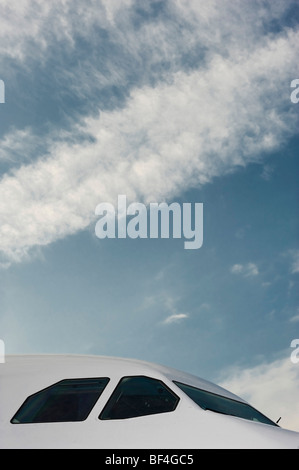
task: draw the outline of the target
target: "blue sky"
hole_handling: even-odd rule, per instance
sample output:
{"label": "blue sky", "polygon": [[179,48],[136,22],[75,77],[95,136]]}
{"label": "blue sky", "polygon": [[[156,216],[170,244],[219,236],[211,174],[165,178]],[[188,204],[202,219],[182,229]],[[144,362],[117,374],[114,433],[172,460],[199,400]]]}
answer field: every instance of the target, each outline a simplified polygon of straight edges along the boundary
{"label": "blue sky", "polygon": [[[298,274],[299,268],[298,225],[298,104],[291,102],[291,81],[298,78],[298,2],[289,0],[219,1],[180,0],[148,1],[62,1],[2,0],[0,10],[0,77],[5,85],[5,103],[0,104],[0,334],[8,353],[78,353],[134,357],[169,365],[220,383],[246,398],[275,420],[282,416],[281,425],[299,431],[299,364],[292,364],[290,342],[299,336]],[[119,194],[127,195],[128,202],[204,203],[204,245],[198,250],[185,250],[183,239],[98,239],[95,234],[95,207],[105,201],[115,205]]]}

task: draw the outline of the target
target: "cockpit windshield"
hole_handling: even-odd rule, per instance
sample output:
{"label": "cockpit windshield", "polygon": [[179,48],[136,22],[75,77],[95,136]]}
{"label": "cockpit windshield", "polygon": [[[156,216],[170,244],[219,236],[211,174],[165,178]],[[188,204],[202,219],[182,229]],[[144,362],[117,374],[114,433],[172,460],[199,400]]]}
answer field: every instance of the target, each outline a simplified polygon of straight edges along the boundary
{"label": "cockpit windshield", "polygon": [[199,406],[203,409],[219,413],[233,416],[274,426],[278,425],[272,421],[247,403],[240,402],[208,391],[174,381],[175,384],[185,393]]}

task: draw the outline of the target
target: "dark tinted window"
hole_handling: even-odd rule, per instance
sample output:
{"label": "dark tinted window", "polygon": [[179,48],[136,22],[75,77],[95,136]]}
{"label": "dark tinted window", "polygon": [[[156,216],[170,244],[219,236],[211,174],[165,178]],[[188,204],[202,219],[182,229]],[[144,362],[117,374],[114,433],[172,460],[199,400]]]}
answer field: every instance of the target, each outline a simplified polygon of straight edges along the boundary
{"label": "dark tinted window", "polygon": [[179,399],[164,383],[158,380],[142,376],[136,376],[134,377],[124,377],[119,383],[99,418],[103,420],[112,419],[123,419],[173,411],[175,409]]}
{"label": "dark tinted window", "polygon": [[109,381],[109,378],[93,378],[89,379],[66,379],[36,393],[28,397],[10,422],[15,424],[24,423],[39,423],[54,422],[81,421],[85,420],[103,391]]}
{"label": "dark tinted window", "polygon": [[220,413],[234,416],[249,420],[261,422],[267,424],[276,426],[276,424],[251,406],[247,404],[203,390],[184,384],[177,382],[173,382],[181,389],[198,405],[205,410],[208,410]]}

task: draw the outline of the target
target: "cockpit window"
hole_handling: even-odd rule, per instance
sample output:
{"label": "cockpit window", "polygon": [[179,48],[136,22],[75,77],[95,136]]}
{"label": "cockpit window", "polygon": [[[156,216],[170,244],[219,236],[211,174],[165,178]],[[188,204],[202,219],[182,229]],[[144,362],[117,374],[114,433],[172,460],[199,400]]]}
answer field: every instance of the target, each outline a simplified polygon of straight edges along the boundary
{"label": "cockpit window", "polygon": [[151,378],[143,376],[131,376],[122,378],[112,395],[106,406],[99,417],[101,420],[124,419],[174,411],[177,405],[179,398],[161,381]]}
{"label": "cockpit window", "polygon": [[86,379],[67,379],[59,382],[28,397],[12,419],[11,423],[15,424],[26,423],[44,423],[55,422],[82,421],[86,419],[98,399],[109,381],[109,378],[88,378]]}
{"label": "cockpit window", "polygon": [[251,406],[245,403],[222,396],[184,384],[174,381],[174,383],[194,401],[198,405],[203,409],[238,417],[249,420],[264,423],[270,425],[277,426],[276,424]]}

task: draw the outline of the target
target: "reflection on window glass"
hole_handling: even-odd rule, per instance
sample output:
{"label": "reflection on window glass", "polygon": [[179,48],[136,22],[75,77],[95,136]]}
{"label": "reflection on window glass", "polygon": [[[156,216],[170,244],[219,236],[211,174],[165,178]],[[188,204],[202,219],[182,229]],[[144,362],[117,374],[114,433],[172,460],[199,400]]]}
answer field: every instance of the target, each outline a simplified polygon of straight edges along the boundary
{"label": "reflection on window glass", "polygon": [[234,416],[275,426],[277,425],[250,405],[234,400],[203,390],[184,384],[177,382],[173,382],[181,389],[198,405],[205,410],[208,410],[220,413]]}
{"label": "reflection on window glass", "polygon": [[109,378],[93,378],[89,379],[67,379],[59,382],[28,397],[11,421],[13,424],[26,423],[66,422],[69,421],[81,421],[85,420],[103,391],[109,381]]}
{"label": "reflection on window glass", "polygon": [[119,383],[99,418],[102,420],[113,419],[123,419],[173,411],[180,399],[160,381],[152,378],[141,376],[134,377],[124,377]]}

